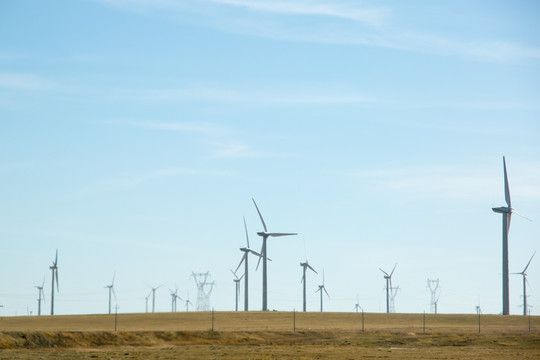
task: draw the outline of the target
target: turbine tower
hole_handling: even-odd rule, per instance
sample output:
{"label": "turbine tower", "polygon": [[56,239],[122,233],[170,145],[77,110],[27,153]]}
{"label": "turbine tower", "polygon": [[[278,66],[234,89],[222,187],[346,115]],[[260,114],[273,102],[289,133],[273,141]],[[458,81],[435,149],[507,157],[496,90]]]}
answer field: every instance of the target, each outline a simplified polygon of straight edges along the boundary
{"label": "turbine tower", "polygon": [[502,214],[502,228],[503,232],[502,237],[503,242],[502,251],[502,277],[503,299],[503,308],[502,315],[509,315],[509,310],[510,306],[509,301],[509,278],[508,255],[508,238],[512,212],[530,221],[531,220],[518,213],[512,208],[507,173],[505,159],[503,155],[504,182],[505,198],[507,206],[492,208],[494,212]]}
{"label": "turbine tower", "polygon": [[397,263],[396,263],[391,273],[389,274],[380,268],[378,269],[381,271],[385,274],[384,277],[386,281],[386,313],[390,313],[390,295],[393,288],[392,289],[391,279],[394,271],[397,265]]}
{"label": "turbine tower", "polygon": [[[155,311],[155,294],[156,290],[163,286],[165,284],[162,284],[157,287],[153,287],[147,284],[147,286],[151,288],[152,300],[152,313],[156,312]],[[147,295],[150,296],[150,295],[151,294]]]}
{"label": "turbine tower", "polygon": [[306,258],[306,260],[303,264],[301,261],[300,265],[303,269],[303,275],[301,281],[302,284],[303,282],[303,312],[306,312],[306,272],[308,268],[317,274],[318,274],[313,267],[311,267]]}
{"label": "turbine tower", "polygon": [[238,302],[240,294],[240,282],[244,276],[246,274],[242,275],[239,279],[235,272],[231,269],[230,270],[231,272],[235,277],[236,278],[232,280],[235,282],[235,311],[238,311]]}
{"label": "turbine tower", "polygon": [[38,289],[38,316],[42,315],[41,314],[41,302],[45,300],[44,297],[44,292],[43,290],[45,278],[44,278],[41,286],[36,286],[34,287]]}
{"label": "turbine tower", "polygon": [[253,197],[252,200],[256,208],[264,228],[264,232],[258,232],[257,235],[261,236],[263,241],[261,253],[263,261],[263,278],[262,301],[262,311],[268,311],[267,294],[267,246],[266,242],[268,237],[273,237],[286,236],[297,235],[297,233],[274,233],[268,232],[266,225],[257,205]]}
{"label": "turbine tower", "polygon": [[430,280],[428,277],[427,281],[427,285],[430,290],[431,294],[431,298],[430,307],[431,313],[437,314],[437,305],[440,294],[439,285],[439,279],[434,280]]}
{"label": "turbine tower", "polygon": [[316,292],[320,292],[320,311],[323,312],[323,289],[324,291],[328,297],[329,300],[330,298],[330,297],[325,287],[324,274],[324,269],[323,271],[323,284],[318,286],[319,287],[317,291],[316,289]]}
{"label": "turbine tower", "polygon": [[56,250],[55,261],[54,259],[53,265],[49,267],[52,271],[52,279],[51,300],[51,315],[54,315],[54,286],[56,281],[56,289],[58,293],[59,291],[58,276],[58,250]]}
{"label": "turbine tower", "polygon": [[261,258],[261,254],[258,253],[251,249],[250,250],[249,239],[245,217],[243,217],[245,227],[247,247],[239,249],[244,253],[240,262],[238,266],[234,272],[236,275],[236,272],[244,261],[245,266],[244,277],[245,275],[244,285],[245,289],[244,300],[244,311],[248,311],[249,306],[248,303],[248,254],[251,253]]}
{"label": "turbine tower", "polygon": [[526,266],[522,272],[518,273],[512,273],[515,274],[522,275],[523,279],[523,315],[527,316],[527,303],[526,284],[529,282],[526,278],[527,274],[527,270],[536,252],[534,252]]}
{"label": "turbine tower", "polygon": [[108,308],[108,313],[111,314],[111,308],[112,310],[111,303],[111,296],[113,293],[115,300],[116,298],[116,294],[114,290],[114,286],[115,274],[114,272],[111,284],[104,287],[109,289],[108,293],[109,297]]}

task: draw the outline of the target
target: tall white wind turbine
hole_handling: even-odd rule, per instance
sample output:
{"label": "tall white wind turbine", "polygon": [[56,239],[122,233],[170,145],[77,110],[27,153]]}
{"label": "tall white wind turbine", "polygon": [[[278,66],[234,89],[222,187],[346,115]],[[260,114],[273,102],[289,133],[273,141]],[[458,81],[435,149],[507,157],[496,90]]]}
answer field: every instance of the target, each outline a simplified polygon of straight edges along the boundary
{"label": "tall white wind turbine", "polygon": [[316,292],[320,292],[320,311],[323,312],[323,291],[325,292],[329,300],[330,298],[330,297],[325,287],[324,273],[324,269],[323,272],[323,281],[322,285],[318,285],[318,290],[316,290]]}
{"label": "tall white wind turbine", "polygon": [[240,282],[245,275],[246,274],[243,275],[239,278],[235,272],[231,269],[230,270],[233,275],[234,275],[235,279],[233,279],[233,280],[235,284],[235,311],[238,311],[238,305],[240,293]]}
{"label": "tall white wind turbine", "polygon": [[115,300],[116,298],[116,294],[114,290],[114,286],[115,274],[114,272],[113,275],[112,281],[110,285],[105,286],[105,288],[108,288],[108,313],[111,314],[112,306],[111,307],[112,301],[111,303],[112,295],[114,295]]}
{"label": "tall white wind turbine", "polygon": [[303,273],[301,281],[303,284],[303,312],[306,312],[306,273],[307,269],[309,269],[318,274],[315,269],[311,266],[309,264],[307,260],[306,258],[306,261],[302,263],[301,261],[300,265],[303,269]]}
{"label": "tall white wind turbine", "polygon": [[264,228],[264,232],[258,232],[257,234],[262,237],[263,242],[262,247],[261,253],[263,261],[263,273],[262,310],[264,311],[268,311],[267,294],[267,246],[266,242],[268,237],[273,237],[286,236],[297,235],[297,233],[278,233],[268,232],[266,225],[257,205],[254,199],[252,198],[254,204],[256,208]]}
{"label": "tall white wind turbine", "polygon": [[44,286],[45,278],[44,278],[41,286],[36,286],[34,287],[38,289],[38,316],[42,315],[41,314],[41,302],[45,300],[44,297],[44,292],[43,290]]}
{"label": "tall white wind turbine", "polygon": [[536,252],[534,252],[526,266],[522,272],[518,273],[513,273],[515,274],[522,275],[523,279],[523,315],[527,315],[527,297],[526,286],[528,282],[527,278],[526,280],[527,274],[527,270]]}
{"label": "tall white wind turbine", "polygon": [[530,221],[531,220],[518,213],[512,208],[508,180],[505,158],[503,155],[504,182],[505,198],[507,206],[492,208],[494,212],[502,214],[503,230],[502,238],[503,242],[502,251],[502,277],[503,299],[503,308],[502,315],[509,315],[510,304],[509,303],[509,285],[508,240],[509,231],[512,212]]}
{"label": "tall white wind turbine", "polygon": [[55,260],[53,261],[53,265],[49,267],[51,269],[52,273],[52,278],[51,299],[51,315],[54,315],[54,291],[55,281],[56,283],[56,288],[57,292],[59,292],[58,273],[58,250],[56,250]]}
{"label": "tall white wind turbine", "polygon": [[248,260],[249,252],[261,258],[261,254],[258,253],[250,248],[248,232],[245,217],[243,217],[244,223],[246,238],[247,247],[241,248],[239,249],[244,253],[238,266],[234,272],[235,274],[244,262],[244,278],[245,276],[244,283],[245,290],[244,299],[244,311],[248,311],[249,307],[248,303],[249,299],[248,292],[248,283],[249,285],[248,274],[249,270],[248,265]]}
{"label": "tall white wind turbine", "polygon": [[378,269],[385,274],[384,277],[386,281],[386,313],[390,313],[390,297],[392,289],[391,279],[394,271],[397,265],[397,263],[396,263],[393,269],[390,274],[389,274],[380,268]]}

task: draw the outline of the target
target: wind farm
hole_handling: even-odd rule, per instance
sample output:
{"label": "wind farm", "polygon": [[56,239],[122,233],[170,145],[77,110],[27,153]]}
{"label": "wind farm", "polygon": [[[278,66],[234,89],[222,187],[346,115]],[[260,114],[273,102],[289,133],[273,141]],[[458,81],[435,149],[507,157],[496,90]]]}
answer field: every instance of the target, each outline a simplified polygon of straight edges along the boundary
{"label": "wind farm", "polygon": [[[51,358],[300,358],[464,358],[538,358],[538,316],[540,312],[540,267],[536,253],[540,236],[540,35],[538,2],[417,2],[328,0],[190,1],[107,0],[42,2],[5,0],[0,7],[0,240],[0,360]],[[309,240],[309,256],[305,255],[304,241]]]}

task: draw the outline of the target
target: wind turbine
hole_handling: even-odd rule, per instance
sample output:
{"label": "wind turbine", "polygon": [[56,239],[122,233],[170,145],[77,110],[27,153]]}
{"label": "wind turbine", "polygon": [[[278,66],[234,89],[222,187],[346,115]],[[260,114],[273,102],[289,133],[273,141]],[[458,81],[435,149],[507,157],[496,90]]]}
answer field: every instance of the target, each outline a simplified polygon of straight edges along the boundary
{"label": "wind turbine", "polygon": [[318,286],[319,287],[317,291],[316,289],[316,292],[320,292],[320,311],[323,312],[323,289],[324,291],[330,300],[330,297],[325,287],[324,274],[324,269],[323,271],[323,284]]}
{"label": "wind turbine", "polygon": [[168,289],[172,292],[170,293],[171,297],[171,312],[176,312],[177,310],[177,299],[183,300],[177,295],[178,289],[176,286],[174,293],[172,289]]}
{"label": "wind turbine", "polygon": [[148,313],[148,302],[149,298],[152,293],[152,289],[147,296],[145,298],[145,312]]}
{"label": "wind turbine", "polygon": [[355,310],[358,314],[358,309],[362,310],[362,308],[359,304],[359,298],[357,294],[357,301],[354,307]]}
{"label": "wind turbine", "polygon": [[306,258],[306,260],[303,264],[301,261],[300,265],[303,269],[303,277],[302,275],[301,283],[303,283],[303,312],[306,312],[306,272],[308,268],[317,274],[318,274],[314,268],[310,266],[307,260]]}
{"label": "wind turbine", "polygon": [[238,301],[240,293],[240,282],[244,276],[246,274],[242,275],[239,279],[235,272],[231,269],[230,270],[231,272],[235,277],[236,278],[232,280],[235,282],[235,311],[238,311]]}
{"label": "wind turbine", "polygon": [[108,313],[111,314],[111,295],[114,295],[115,300],[116,298],[116,294],[114,290],[114,287],[115,273],[113,273],[113,276],[111,284],[104,287],[104,288],[108,288],[109,299],[108,308]]}
{"label": "wind turbine", "polygon": [[390,313],[390,292],[392,288],[391,279],[394,271],[397,265],[397,263],[396,263],[391,273],[389,274],[380,268],[378,269],[381,271],[385,274],[384,277],[386,280],[386,313]]}
{"label": "wind turbine", "polygon": [[519,273],[512,273],[515,274],[522,275],[523,277],[523,315],[527,316],[527,302],[526,285],[528,281],[526,278],[527,274],[527,270],[536,252],[536,251],[535,251],[523,271]]}
{"label": "wind turbine", "polygon": [[189,312],[189,305],[193,305],[191,301],[189,299],[189,291],[188,294],[186,302],[185,300],[186,312]]}
{"label": "wind turbine", "polygon": [[53,261],[53,265],[49,267],[52,271],[52,279],[51,300],[51,315],[54,315],[54,290],[55,280],[56,282],[56,286],[57,292],[59,292],[58,275],[58,250],[56,250],[55,260]]}
{"label": "wind turbine", "polygon": [[43,281],[41,286],[36,286],[34,287],[38,289],[38,316],[42,315],[41,314],[41,302],[44,301],[45,301],[44,296],[44,292],[43,290],[45,278],[43,278]]}
{"label": "wind turbine", "polygon": [[244,261],[245,266],[244,277],[245,275],[244,286],[245,284],[244,305],[244,311],[248,311],[248,258],[248,254],[251,253],[261,258],[261,254],[258,253],[251,249],[250,249],[248,232],[246,222],[244,216],[244,227],[245,227],[247,247],[241,248],[239,249],[244,253],[240,262],[238,266],[234,272],[236,277],[236,272]]}
{"label": "wind turbine", "polygon": [[502,264],[503,271],[502,272],[503,298],[503,308],[502,315],[509,315],[509,310],[510,306],[509,301],[509,279],[508,256],[508,238],[512,212],[530,221],[531,220],[518,213],[512,208],[506,167],[505,158],[503,155],[504,181],[505,199],[507,206],[492,208],[494,212],[502,214],[503,230],[502,238],[503,242],[502,255],[503,255]]}
{"label": "wind turbine", "polygon": [[156,312],[155,311],[155,294],[156,290],[163,286],[165,284],[162,284],[157,287],[151,287],[151,286],[147,284],[151,289],[152,299],[152,313]]}
{"label": "wind turbine", "polygon": [[262,248],[261,253],[263,261],[263,276],[262,311],[268,311],[267,298],[267,246],[266,241],[268,237],[273,237],[286,236],[297,235],[297,233],[274,233],[268,232],[266,225],[257,205],[254,199],[252,198],[254,204],[256,208],[264,228],[264,232],[257,232],[257,235],[261,236],[263,240]]}

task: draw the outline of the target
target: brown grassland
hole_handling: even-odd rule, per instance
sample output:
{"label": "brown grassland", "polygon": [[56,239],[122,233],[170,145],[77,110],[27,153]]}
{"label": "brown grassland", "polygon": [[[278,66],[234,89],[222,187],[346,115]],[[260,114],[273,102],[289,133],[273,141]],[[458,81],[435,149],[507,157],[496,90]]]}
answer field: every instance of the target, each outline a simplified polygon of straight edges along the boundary
{"label": "brown grassland", "polygon": [[363,333],[362,328],[362,313],[356,313],[222,312],[214,313],[214,328],[212,332],[212,314],[208,312],[145,314],[118,314],[118,331],[114,331],[115,315],[95,315],[11,317],[0,318],[0,359],[195,359],[199,360],[212,359],[505,359],[540,359],[540,317],[482,315],[479,334],[477,315],[429,314],[425,316],[425,334],[422,314],[387,314],[365,313]]}

